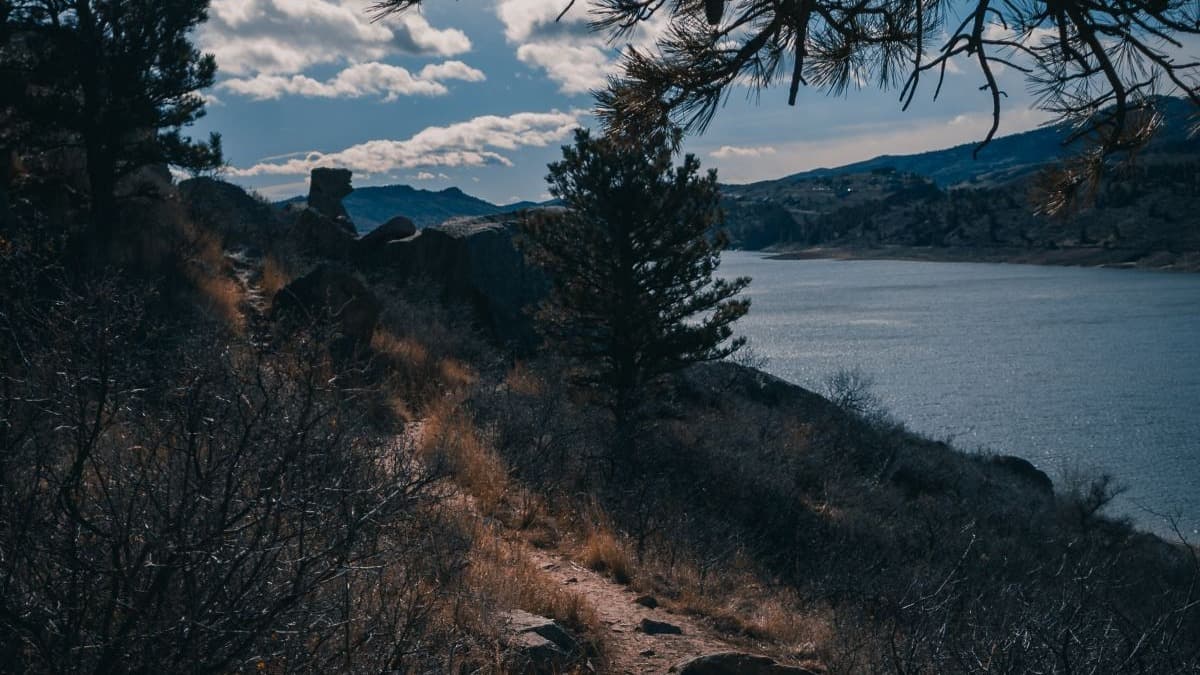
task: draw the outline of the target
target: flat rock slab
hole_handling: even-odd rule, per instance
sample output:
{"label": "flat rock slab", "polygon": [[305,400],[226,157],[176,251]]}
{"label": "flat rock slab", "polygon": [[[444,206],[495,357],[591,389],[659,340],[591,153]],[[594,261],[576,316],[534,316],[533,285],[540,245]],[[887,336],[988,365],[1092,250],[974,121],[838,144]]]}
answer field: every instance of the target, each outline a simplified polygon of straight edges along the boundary
{"label": "flat rock slab", "polygon": [[818,675],[813,671],[799,667],[780,664],[768,657],[737,652],[723,652],[694,657],[678,663],[671,667],[669,672],[679,675]]}
{"label": "flat rock slab", "polygon": [[654,609],[658,607],[658,602],[652,595],[644,595],[635,599],[634,602],[650,609]]}
{"label": "flat rock slab", "polygon": [[674,635],[682,635],[683,631],[680,627],[670,623],[652,620],[644,617],[639,624],[639,630],[647,635],[663,635],[667,634]]}

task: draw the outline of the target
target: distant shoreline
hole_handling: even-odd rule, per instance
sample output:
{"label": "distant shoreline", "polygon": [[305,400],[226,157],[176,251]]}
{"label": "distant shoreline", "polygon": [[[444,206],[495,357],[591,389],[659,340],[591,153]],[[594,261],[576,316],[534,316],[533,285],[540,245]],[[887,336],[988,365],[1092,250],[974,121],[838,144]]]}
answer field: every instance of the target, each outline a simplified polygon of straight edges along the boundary
{"label": "distant shoreline", "polygon": [[1175,254],[1163,251],[1140,255],[1132,251],[1097,247],[1051,249],[941,247],[890,246],[874,247],[812,247],[800,249],[768,249],[761,251],[774,260],[808,260],[823,259],[846,260],[896,260],[934,262],[969,262],[1027,264],[1057,266],[1093,267],[1179,272],[1200,272],[1200,252]]}

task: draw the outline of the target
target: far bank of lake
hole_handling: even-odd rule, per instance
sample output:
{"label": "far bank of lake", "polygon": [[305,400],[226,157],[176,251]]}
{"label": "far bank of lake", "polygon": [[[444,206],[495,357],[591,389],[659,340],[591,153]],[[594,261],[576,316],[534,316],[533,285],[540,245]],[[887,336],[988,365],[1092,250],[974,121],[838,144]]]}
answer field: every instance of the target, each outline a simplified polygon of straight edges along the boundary
{"label": "far bank of lake", "polygon": [[875,379],[877,393],[890,413],[914,430],[968,450],[983,449],[1026,457],[1057,480],[1076,468],[1110,471],[1130,488],[1115,508],[1148,529],[1165,532],[1165,522],[1157,514],[1177,513],[1188,533],[1200,534],[1200,276],[1125,270],[977,263],[944,263],[885,260],[772,260],[759,253],[726,252],[721,274],[753,276],[751,313],[738,324],[771,373],[819,391],[825,378],[840,369],[857,367]]}
{"label": "far bank of lake", "polygon": [[1200,272],[1200,253],[1173,253],[1162,251],[1148,254],[1126,250],[1100,247],[1077,247],[1053,249],[1037,249],[1004,247],[982,248],[976,247],[880,246],[876,247],[815,247],[769,251],[768,257],[779,260],[903,260],[933,262],[957,262],[1002,263],[1087,267],[1123,268],[1181,272]]}

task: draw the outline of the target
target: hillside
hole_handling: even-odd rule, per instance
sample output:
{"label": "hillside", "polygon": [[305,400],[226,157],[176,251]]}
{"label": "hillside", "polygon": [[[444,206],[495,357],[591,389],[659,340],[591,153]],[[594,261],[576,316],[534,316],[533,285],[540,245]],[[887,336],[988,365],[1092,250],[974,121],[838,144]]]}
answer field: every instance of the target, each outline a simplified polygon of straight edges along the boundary
{"label": "hillside", "polygon": [[726,227],[735,246],[748,249],[774,249],[809,256],[842,255],[1120,265],[1190,269],[1200,268],[1200,224],[1195,220],[1200,173],[1200,142],[1186,137],[1189,110],[1178,100],[1166,104],[1167,127],[1128,170],[1110,172],[1086,208],[1063,219],[1035,215],[1032,204],[1038,171],[1062,152],[1062,129],[1046,128],[999,139],[974,162],[970,161],[971,145],[902,157],[886,156],[836,169],[824,169],[753,184],[725,186]]}
{"label": "hillside", "polygon": [[[1167,543],[1102,515],[1116,489],[1111,477],[1054,482],[1024,459],[967,453],[909,432],[871,404],[870,393],[849,380],[821,396],[734,362],[699,364],[660,382],[637,424],[637,455],[617,455],[611,411],[564,377],[562,360],[525,342],[517,322],[546,292],[545,278],[513,246],[514,219],[491,216],[430,226],[404,237],[357,236],[344,225],[336,199],[308,208],[271,209],[232,185],[205,178],[174,184],[153,176],[96,263],[81,262],[72,240],[87,230],[84,212],[56,182],[27,176],[14,183],[12,209],[0,208],[0,318],[0,365],[0,457],[8,458],[0,481],[0,562],[0,653],[5,672],[111,672],[97,643],[130,670],[159,671],[186,662],[210,670],[445,673],[763,672],[804,675],[874,672],[983,672],[959,665],[986,653],[989,673],[1054,672],[1065,661],[1091,672],[1196,673],[1200,576],[1195,547]],[[898,211],[941,192],[927,179],[881,171],[812,189],[806,209],[894,203]],[[351,176],[327,171],[312,179],[318,197],[341,193]],[[80,523],[97,524],[80,546]]]}
{"label": "hillside", "polygon": [[[766,184],[774,185],[800,183],[815,178],[870,172],[881,168],[925,176],[942,188],[971,184],[999,184],[1034,173],[1044,165],[1068,155],[1074,149],[1061,143],[1070,131],[1066,125],[1056,125],[996,138],[975,156],[977,143],[973,142],[943,149],[908,155],[885,155],[833,168],[821,168],[797,173],[778,179],[737,186],[726,186],[727,191],[746,189],[753,191]],[[1189,125],[1194,109],[1182,98],[1160,97],[1156,100],[1167,123],[1151,144],[1151,149],[1162,149],[1187,141]]]}
{"label": "hillside", "polygon": [[[1187,138],[1192,108],[1181,99],[1163,98],[1159,101],[1167,123],[1130,172],[1109,175],[1089,208],[1064,220],[1035,216],[1029,200],[1037,172],[1069,152],[1060,142],[1068,131],[1063,127],[1047,127],[999,138],[974,157],[974,143],[911,155],[886,155],[840,167],[816,169],[773,180],[722,186],[726,223],[734,247],[754,250],[769,249],[800,256],[891,256],[940,259],[1119,265],[1200,269],[1200,231],[1194,218],[1200,163],[1200,141]],[[434,192],[405,185],[356,188],[343,202],[360,234],[398,215],[406,216],[422,229],[454,218],[493,216],[539,205],[530,201],[500,206],[453,187]]]}

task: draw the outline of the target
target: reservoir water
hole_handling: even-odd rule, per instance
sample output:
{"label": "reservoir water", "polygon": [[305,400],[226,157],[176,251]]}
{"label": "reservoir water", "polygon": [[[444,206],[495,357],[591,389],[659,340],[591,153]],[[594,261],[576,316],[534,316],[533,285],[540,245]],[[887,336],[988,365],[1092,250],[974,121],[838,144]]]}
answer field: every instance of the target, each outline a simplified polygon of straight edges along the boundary
{"label": "reservoir water", "polygon": [[720,274],[752,277],[750,314],[737,324],[770,373],[820,392],[826,377],[842,368],[857,368],[874,379],[874,391],[889,412],[913,430],[967,450],[986,450],[1025,457],[1058,481],[1065,470],[1108,470],[1129,489],[1112,507],[1115,514],[1129,516],[1143,528],[1167,533],[1163,514],[1176,514],[1190,538],[1200,534],[1200,276],[1140,271],[968,263],[881,261],[781,261],[746,252],[725,252]]}

